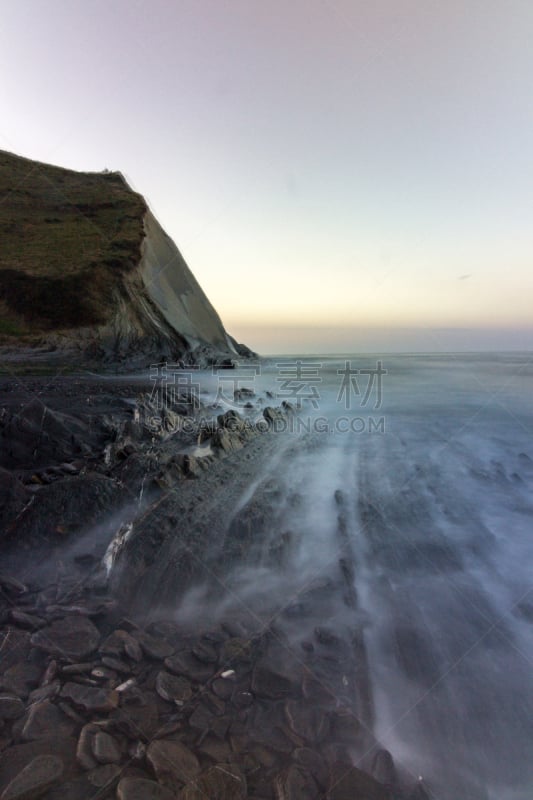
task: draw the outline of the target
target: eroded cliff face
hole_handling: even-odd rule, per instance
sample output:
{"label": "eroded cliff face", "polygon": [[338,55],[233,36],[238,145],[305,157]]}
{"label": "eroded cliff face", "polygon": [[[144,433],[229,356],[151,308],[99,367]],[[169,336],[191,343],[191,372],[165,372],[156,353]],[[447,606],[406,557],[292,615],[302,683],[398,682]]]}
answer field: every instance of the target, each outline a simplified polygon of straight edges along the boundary
{"label": "eroded cliff face", "polygon": [[155,360],[168,359],[205,363],[250,354],[246,347],[240,346],[227,334],[221,320],[174,243],[158,223],[141,196],[131,190],[121,173],[80,173],[24,159],[9,153],[0,152],[0,190],[5,198],[0,213],[0,351],[3,359],[14,361],[63,361],[80,364],[105,364],[138,367]]}

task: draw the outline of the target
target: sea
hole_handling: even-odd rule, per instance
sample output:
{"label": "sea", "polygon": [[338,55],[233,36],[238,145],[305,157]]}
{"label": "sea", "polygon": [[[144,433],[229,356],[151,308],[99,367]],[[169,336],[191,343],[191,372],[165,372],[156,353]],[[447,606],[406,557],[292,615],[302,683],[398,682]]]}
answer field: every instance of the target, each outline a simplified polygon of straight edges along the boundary
{"label": "sea", "polygon": [[355,556],[355,583],[358,619],[363,619],[372,690],[375,735],[411,775],[424,778],[435,800],[529,800],[533,794],[533,353],[451,354],[272,356],[255,365],[245,361],[235,369],[197,375],[204,399],[225,409],[254,404],[252,395],[264,397],[264,404],[291,403],[291,421],[277,420],[280,445],[276,458],[266,462],[258,481],[273,477],[284,486],[283,497],[296,493],[304,501],[296,505],[280,501],[281,526],[303,532],[292,558],[292,572],[304,587],[332,562],[338,548],[336,493],[342,492],[346,530]]}

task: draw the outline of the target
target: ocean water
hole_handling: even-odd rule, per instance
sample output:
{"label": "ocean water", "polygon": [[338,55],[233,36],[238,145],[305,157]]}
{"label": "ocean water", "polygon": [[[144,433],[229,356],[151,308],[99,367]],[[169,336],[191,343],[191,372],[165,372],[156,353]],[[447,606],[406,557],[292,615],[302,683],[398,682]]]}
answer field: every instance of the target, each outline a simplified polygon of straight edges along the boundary
{"label": "ocean water", "polygon": [[[345,527],[354,556],[358,619],[364,618],[374,708],[373,725],[376,736],[412,776],[424,776],[437,800],[524,800],[533,796],[533,587],[533,354],[414,355],[268,358],[256,375],[245,370],[226,375],[223,390],[218,378],[203,386],[204,393],[227,407],[234,405],[228,387],[247,387],[261,394],[270,390],[272,406],[286,399],[298,408],[291,426],[279,424],[280,448],[276,458],[265,465],[260,481],[273,477],[281,487],[276,527],[301,532],[291,558],[292,596],[327,569],[338,551],[336,492],[341,491],[345,505]],[[267,566],[262,565],[261,584],[265,586]],[[253,494],[251,485],[241,505]],[[296,493],[302,502],[290,503]]]}

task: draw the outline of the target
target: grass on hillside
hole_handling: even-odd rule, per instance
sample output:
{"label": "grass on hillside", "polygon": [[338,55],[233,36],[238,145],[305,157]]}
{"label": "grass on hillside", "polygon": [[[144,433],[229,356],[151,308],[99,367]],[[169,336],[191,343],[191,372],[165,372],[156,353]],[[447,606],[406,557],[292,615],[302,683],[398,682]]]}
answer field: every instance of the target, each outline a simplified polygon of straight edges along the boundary
{"label": "grass on hillside", "polygon": [[[0,298],[3,302],[0,317],[0,333],[17,336],[26,328],[36,331],[98,323],[105,320],[110,287],[121,273],[130,269],[138,260],[143,234],[142,220],[146,207],[143,198],[129,189],[118,173],[80,173],[25,159],[0,150]],[[21,327],[18,323],[22,317],[25,324]]]}

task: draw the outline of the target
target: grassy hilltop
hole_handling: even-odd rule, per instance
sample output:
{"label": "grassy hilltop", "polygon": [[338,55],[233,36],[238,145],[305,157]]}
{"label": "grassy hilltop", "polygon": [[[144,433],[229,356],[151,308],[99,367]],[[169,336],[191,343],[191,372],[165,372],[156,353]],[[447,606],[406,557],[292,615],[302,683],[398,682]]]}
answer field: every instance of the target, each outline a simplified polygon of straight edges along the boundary
{"label": "grassy hilltop", "polygon": [[4,342],[18,338],[31,339],[45,332],[104,323],[109,315],[110,288],[118,283],[120,275],[129,270],[138,262],[143,233],[143,218],[146,208],[144,198],[127,187],[120,173],[82,173],[29,160],[0,150],[0,337]]}

